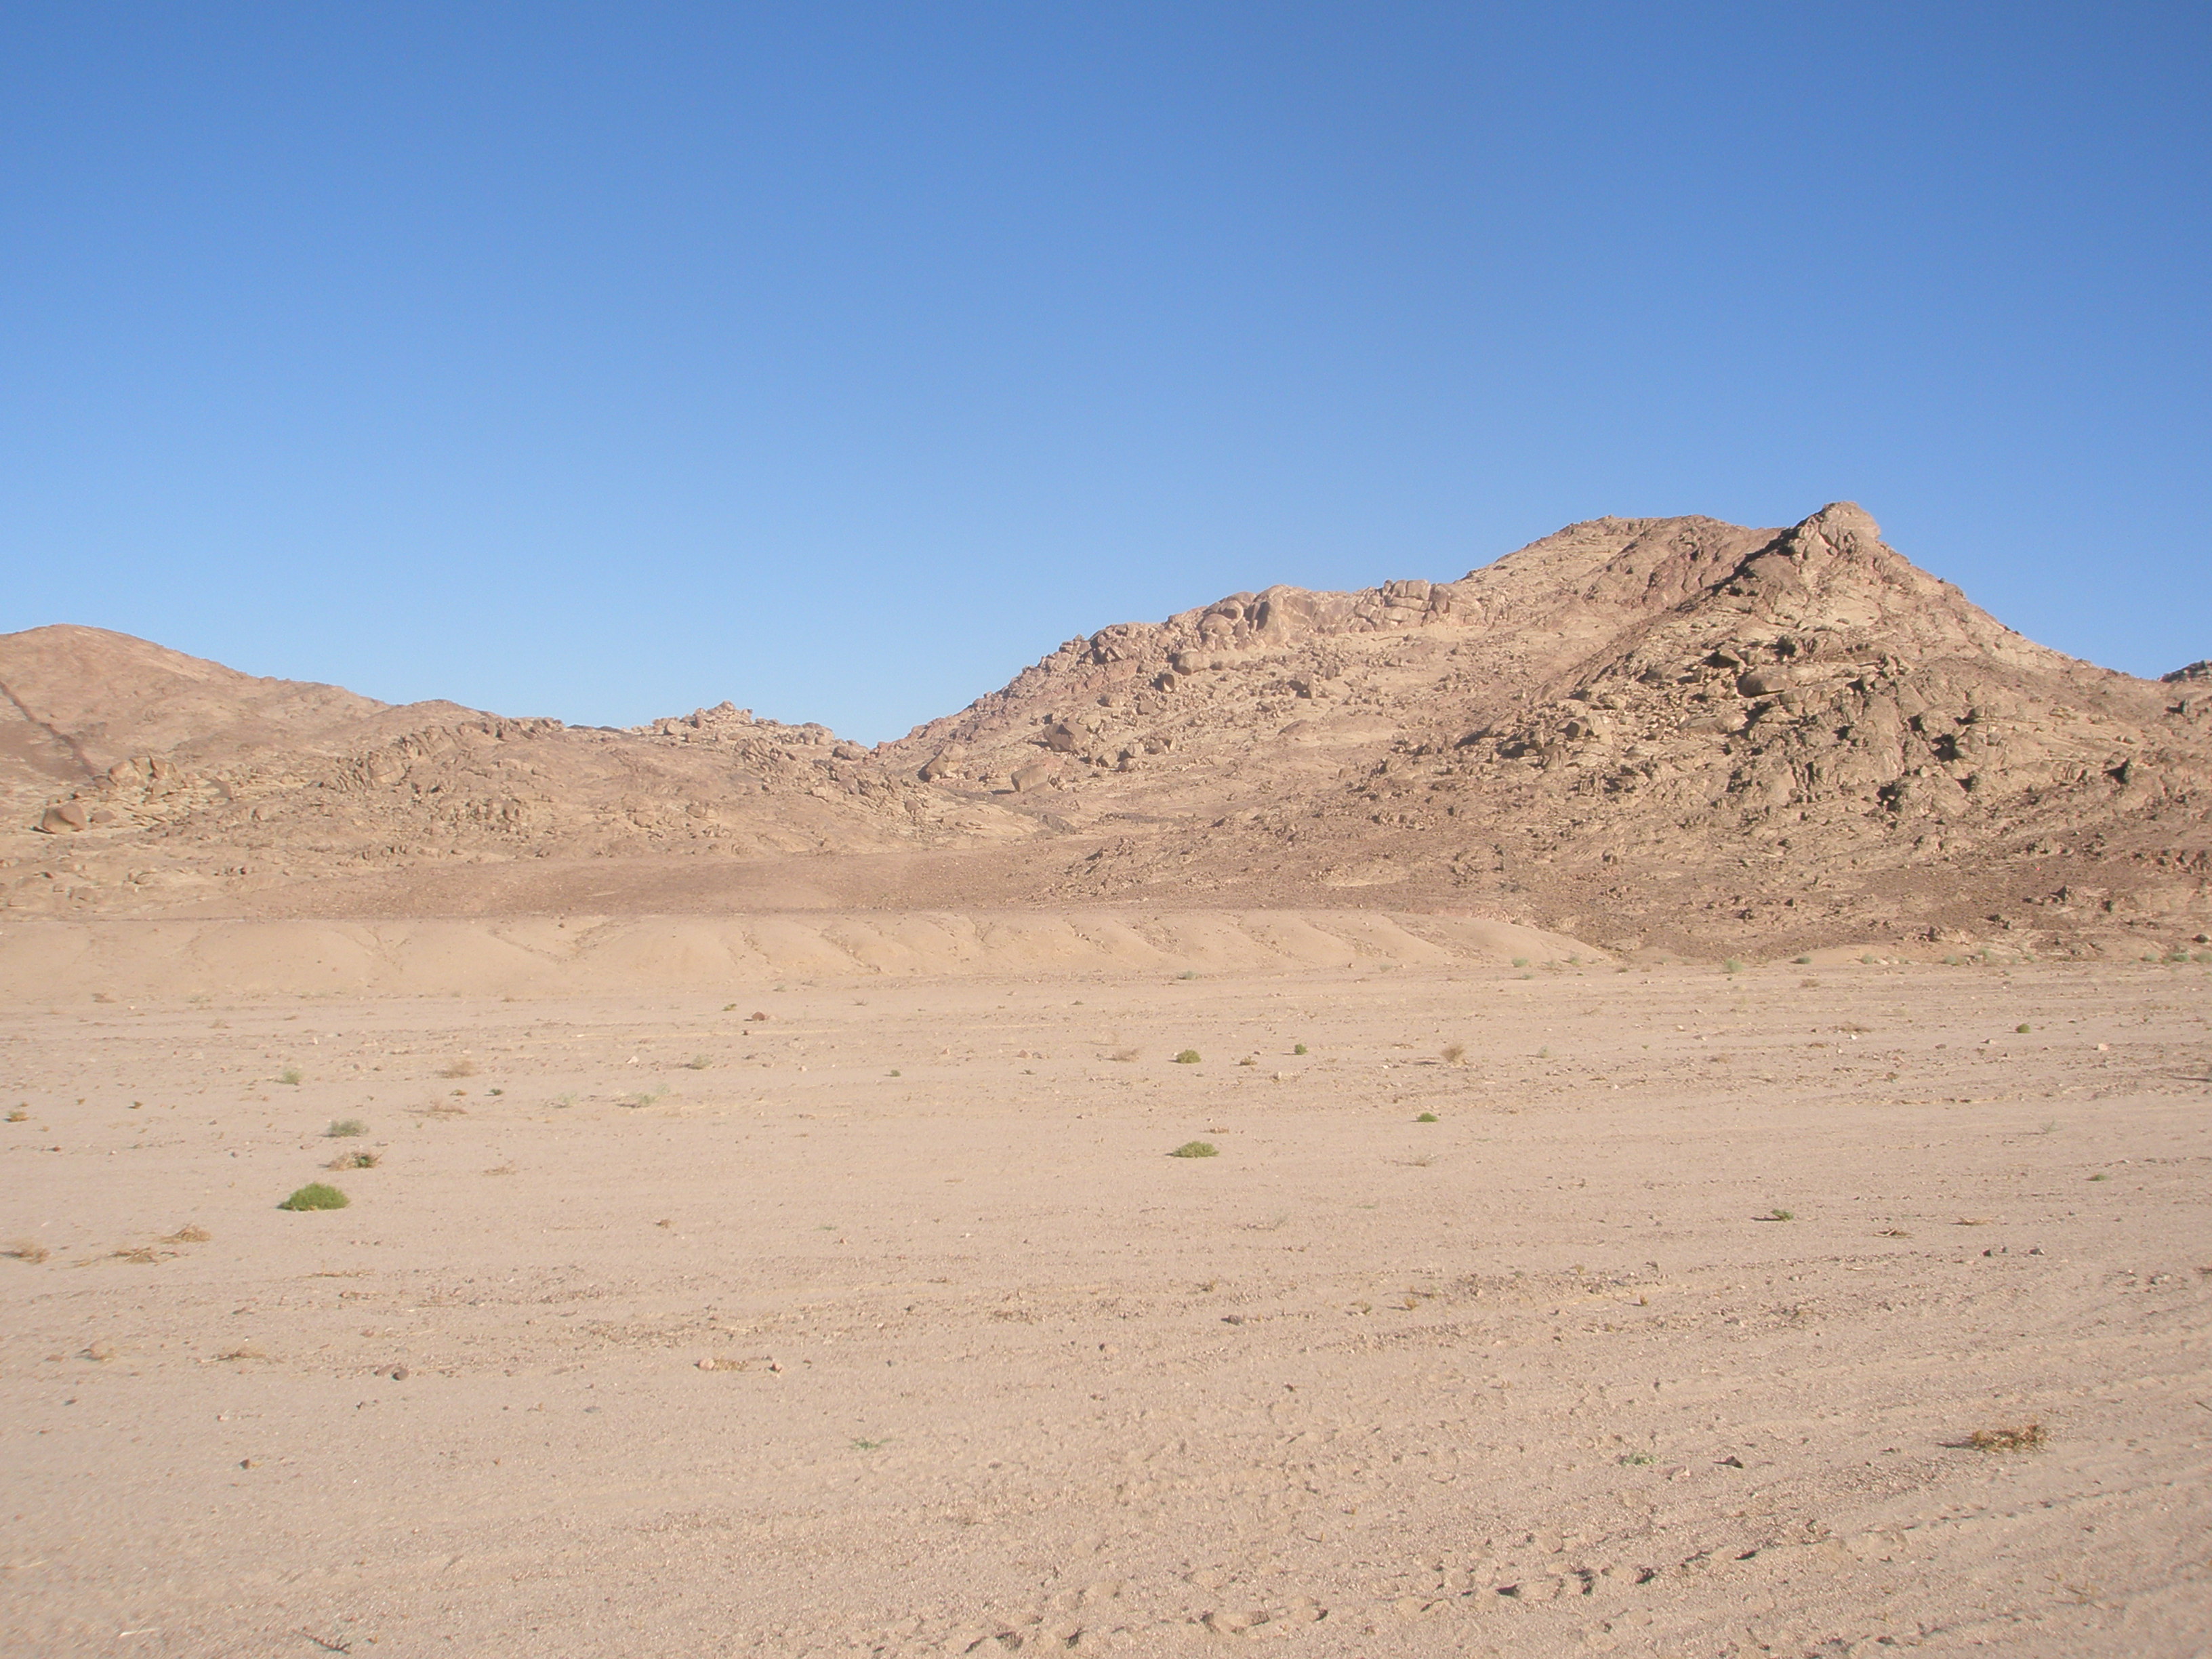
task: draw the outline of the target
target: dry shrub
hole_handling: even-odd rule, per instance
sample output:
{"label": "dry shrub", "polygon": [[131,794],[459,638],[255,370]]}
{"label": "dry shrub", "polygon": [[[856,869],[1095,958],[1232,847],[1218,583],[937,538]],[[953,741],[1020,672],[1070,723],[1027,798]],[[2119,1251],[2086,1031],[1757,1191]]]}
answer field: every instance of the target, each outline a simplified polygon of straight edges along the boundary
{"label": "dry shrub", "polygon": [[439,1075],[449,1079],[457,1079],[472,1077],[477,1073],[477,1067],[472,1060],[465,1056],[441,1069]]}
{"label": "dry shrub", "polygon": [[2031,1421],[2021,1425],[1977,1430],[1969,1437],[1966,1444],[1976,1449],[1991,1452],[2024,1451],[2040,1448],[2045,1442],[2045,1432],[2039,1422]]}
{"label": "dry shrub", "polygon": [[174,1232],[163,1237],[160,1242],[173,1244],[204,1243],[211,1239],[211,1233],[197,1224],[188,1224]]}
{"label": "dry shrub", "polygon": [[18,1240],[0,1254],[34,1265],[44,1262],[50,1258],[51,1251],[33,1240]]}
{"label": "dry shrub", "polygon": [[1447,1064],[1458,1065],[1463,1060],[1467,1051],[1464,1044],[1455,1042],[1446,1045],[1441,1051],[1442,1057]]}

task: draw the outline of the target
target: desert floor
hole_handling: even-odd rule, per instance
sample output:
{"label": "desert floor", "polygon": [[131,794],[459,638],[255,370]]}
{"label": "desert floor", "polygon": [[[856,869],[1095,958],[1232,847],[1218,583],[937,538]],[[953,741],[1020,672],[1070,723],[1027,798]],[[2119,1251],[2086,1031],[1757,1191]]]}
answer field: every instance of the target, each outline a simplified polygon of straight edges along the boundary
{"label": "desert floor", "polygon": [[[0,1008],[0,1426],[1,1646],[21,1655],[598,1655],[1228,1651],[1248,1641],[1304,1655],[1951,1653],[2185,1655],[2212,1648],[2212,975],[2201,966],[1910,967],[1387,969],[804,983],[558,1000],[185,996]],[[341,1186],[349,1208],[297,1214],[276,1202],[311,1179]],[[2034,1425],[2039,1444],[1977,1447],[1974,1436]]]}

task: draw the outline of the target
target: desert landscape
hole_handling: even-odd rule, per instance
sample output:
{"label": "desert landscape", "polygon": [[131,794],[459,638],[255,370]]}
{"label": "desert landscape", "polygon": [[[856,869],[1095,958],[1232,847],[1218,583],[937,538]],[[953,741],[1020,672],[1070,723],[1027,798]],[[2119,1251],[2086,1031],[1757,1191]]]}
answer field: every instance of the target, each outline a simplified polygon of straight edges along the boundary
{"label": "desert landscape", "polygon": [[1276,587],[1071,641],[970,707],[873,747],[724,705],[617,732],[254,678],[118,634],[57,626],[0,637],[0,1221],[7,1650],[51,1655],[1212,1652],[1395,1655],[2203,1654],[2212,1641],[2212,668],[2136,680],[2032,643],[1887,546],[1864,511],[1839,502],[1784,529],[1690,519],[1589,520],[1446,582],[1396,580],[1355,594]]}

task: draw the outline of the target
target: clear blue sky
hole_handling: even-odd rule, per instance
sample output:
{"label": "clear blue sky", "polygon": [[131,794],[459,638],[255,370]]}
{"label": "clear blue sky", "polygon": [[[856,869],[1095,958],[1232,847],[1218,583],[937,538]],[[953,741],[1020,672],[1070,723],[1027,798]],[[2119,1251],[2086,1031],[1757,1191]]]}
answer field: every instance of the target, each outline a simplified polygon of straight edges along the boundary
{"label": "clear blue sky", "polygon": [[964,704],[1068,637],[1276,582],[1355,587],[1394,576],[1451,577],[1575,519],[1695,512],[1778,525],[1842,496],[1864,503],[1901,550],[2031,635],[2112,666],[2153,674],[2212,653],[2212,9],[2200,5],[1119,3],[155,3],[0,0],[0,631],[66,620],[120,629],[248,670],[589,723],[628,723],[722,699],[873,740]]}

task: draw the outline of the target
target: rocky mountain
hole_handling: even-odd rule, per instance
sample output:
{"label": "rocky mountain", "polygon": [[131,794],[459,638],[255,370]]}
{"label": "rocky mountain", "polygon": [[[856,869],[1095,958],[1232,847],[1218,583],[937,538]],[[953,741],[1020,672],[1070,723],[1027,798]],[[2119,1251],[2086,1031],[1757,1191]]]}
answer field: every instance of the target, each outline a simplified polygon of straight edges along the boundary
{"label": "rocky mountain", "polygon": [[678,909],[736,902],[733,872],[774,868],[818,901],[863,904],[1343,903],[1509,915],[1618,948],[1794,950],[1856,940],[2031,950],[2170,948],[2212,927],[2212,684],[2203,665],[2148,683],[2073,659],[2022,638],[1887,547],[1866,513],[1840,502],[1788,529],[1750,529],[1700,518],[1580,523],[1449,583],[1399,580],[1353,594],[1274,588],[1069,641],[998,692],[874,751],[724,707],[626,732],[586,731],[428,704],[392,708],[331,688],[258,680],[97,629],[46,629],[0,639],[0,681],[14,714],[0,738],[0,783],[17,829],[0,837],[8,902],[40,910],[171,906],[556,908],[582,900]]}
{"label": "rocky mountain", "polygon": [[1370,901],[1421,909],[1474,902],[1620,946],[1809,945],[1856,937],[2030,945],[2144,927],[2194,933],[2212,921],[2212,695],[2132,679],[2027,641],[1888,548],[1864,511],[1840,502],[1786,530],[1753,530],[1698,518],[1577,524],[1449,584],[1401,581],[1350,595],[1277,588],[1069,642],[999,692],[888,747],[888,755],[950,787],[1012,789],[1049,806],[1055,824],[1099,842],[1066,861],[1048,890],[1066,897],[1233,892],[1256,899],[1365,889]]}
{"label": "rocky mountain", "polygon": [[517,860],[550,860],[552,867],[686,856],[751,860],[898,848],[927,834],[989,835],[991,817],[891,774],[823,727],[763,721],[728,705],[630,730],[573,728],[548,719],[507,719],[441,702],[388,706],[333,687],[258,678],[103,629],[52,626],[0,639],[0,792],[14,824],[0,839],[0,891],[18,909],[104,910],[197,902],[297,910],[375,901],[374,874],[447,869],[485,873]]}

